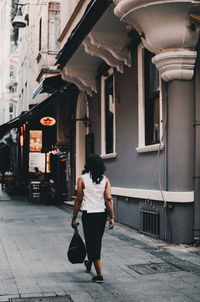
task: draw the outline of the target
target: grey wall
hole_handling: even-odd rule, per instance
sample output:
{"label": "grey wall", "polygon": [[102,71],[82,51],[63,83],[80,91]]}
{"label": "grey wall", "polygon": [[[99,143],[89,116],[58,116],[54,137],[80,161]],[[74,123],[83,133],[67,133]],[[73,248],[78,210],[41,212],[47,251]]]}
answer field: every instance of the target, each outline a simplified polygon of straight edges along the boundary
{"label": "grey wall", "polygon": [[186,244],[192,243],[193,239],[193,204],[174,204],[172,208],[173,209],[167,209],[167,218],[168,240],[171,242],[179,244],[180,243],[188,243]]}
{"label": "grey wall", "polygon": [[145,204],[149,204],[148,209],[152,208],[152,211],[157,211],[160,215],[160,234],[159,238],[166,241],[171,242],[178,244],[182,243],[189,244],[193,242],[193,204],[171,204],[166,208],[164,208],[162,203],[158,201],[145,200],[121,197],[114,196],[114,200],[115,220],[119,222],[129,226],[135,229],[142,231],[142,227],[140,219],[140,209],[144,207]]}
{"label": "grey wall", "polygon": [[[106,159],[105,162],[107,169],[107,174],[110,178],[112,186],[146,189],[159,189],[158,175],[158,171],[160,167],[162,183],[164,183],[164,151],[161,151],[160,157],[160,161],[158,161],[157,152],[151,152],[139,154],[136,150],[138,146],[138,98],[137,65],[137,57],[136,53],[133,53],[133,63],[131,68],[124,68],[124,74],[117,73],[116,78],[117,99],[116,106],[116,132],[117,138],[116,142],[117,158],[111,159]],[[94,96],[90,103],[90,110],[92,121],[92,130],[95,134],[95,152],[100,154],[101,150],[101,141],[100,115],[101,111],[100,98],[100,83],[98,83],[98,94]]]}
{"label": "grey wall", "polygon": [[120,221],[119,222],[132,227],[136,229],[138,229],[140,228],[140,224],[139,205],[139,200],[130,198],[122,197],[115,197],[114,200],[114,207],[115,217],[116,221]]}
{"label": "grey wall", "polygon": [[168,84],[168,174],[168,180],[169,190],[174,191],[186,191],[193,190],[194,162],[194,92],[194,81],[173,81]]}
{"label": "grey wall", "polygon": [[[165,138],[168,143],[160,153],[159,161],[157,152],[137,153],[136,148],[138,145],[138,107],[137,58],[136,53],[133,53],[133,64],[131,68],[125,68],[123,75],[117,72],[116,79],[117,96],[116,113],[117,157],[112,159],[105,159],[105,163],[107,168],[107,174],[111,181],[111,185],[118,187],[159,190],[159,171],[164,190],[175,191],[189,191],[193,190],[194,157],[194,131],[193,127],[194,117],[194,85],[193,81],[173,81],[165,85],[166,90],[168,90],[168,127]],[[160,217],[160,238],[177,243],[190,243],[193,237],[192,233],[193,223],[193,204],[175,204],[170,208],[165,209],[161,201],[153,201],[153,204],[159,209]],[[140,228],[140,206],[143,201],[124,197],[115,196],[115,214],[118,221],[125,224],[138,229]],[[101,150],[101,106],[100,81],[98,81],[98,93],[90,100],[90,111],[92,122],[92,130],[95,134],[95,152],[100,154]]]}

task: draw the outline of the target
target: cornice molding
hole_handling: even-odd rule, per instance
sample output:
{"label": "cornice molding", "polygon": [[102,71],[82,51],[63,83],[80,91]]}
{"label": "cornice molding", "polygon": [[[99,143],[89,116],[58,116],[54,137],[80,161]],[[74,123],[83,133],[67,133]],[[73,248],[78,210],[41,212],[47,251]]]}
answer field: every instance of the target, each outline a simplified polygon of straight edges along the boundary
{"label": "cornice molding", "polygon": [[87,68],[84,66],[78,66],[80,67],[72,66],[65,66],[62,70],[61,72],[62,78],[66,81],[72,82],[77,85],[78,88],[82,91],[88,92],[87,93],[87,94],[92,95],[93,90],[95,93],[96,91],[96,68]]}
{"label": "cornice molding", "polygon": [[84,47],[86,53],[90,54],[92,56],[96,56],[104,60],[109,66],[114,67],[120,72],[123,73],[123,62],[119,60],[118,60],[109,52],[107,50],[101,49],[92,44],[90,39],[88,36],[82,43]]}
{"label": "cornice molding", "polygon": [[126,65],[130,67],[131,67],[131,57],[130,52],[127,47],[130,40],[126,35],[121,33],[105,32],[93,32],[89,33],[88,38],[90,39],[90,43],[97,48],[100,49],[104,50],[111,54],[113,57],[119,61],[121,61]]}

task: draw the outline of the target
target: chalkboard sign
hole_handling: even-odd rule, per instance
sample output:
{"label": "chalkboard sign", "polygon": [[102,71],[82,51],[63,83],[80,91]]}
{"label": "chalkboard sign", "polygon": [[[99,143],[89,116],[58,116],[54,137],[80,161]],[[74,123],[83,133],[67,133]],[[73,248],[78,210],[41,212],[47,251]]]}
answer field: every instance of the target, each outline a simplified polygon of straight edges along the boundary
{"label": "chalkboard sign", "polygon": [[29,197],[30,201],[40,201],[41,193],[41,183],[42,182],[38,181],[32,180],[34,181],[30,181],[29,192]]}

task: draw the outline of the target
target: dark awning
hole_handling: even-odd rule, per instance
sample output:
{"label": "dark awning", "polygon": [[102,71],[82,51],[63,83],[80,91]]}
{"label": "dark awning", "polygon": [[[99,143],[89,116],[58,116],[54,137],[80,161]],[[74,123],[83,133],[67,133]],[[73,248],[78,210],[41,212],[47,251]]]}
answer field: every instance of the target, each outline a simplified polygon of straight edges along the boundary
{"label": "dark awning", "polygon": [[58,96],[58,93],[55,93],[40,103],[34,106],[28,111],[23,113],[17,117],[8,122],[1,125],[0,126],[0,139],[9,131],[14,128],[17,128],[24,124],[25,122],[30,121],[33,117],[34,119],[35,115],[43,111],[54,101],[55,101]]}
{"label": "dark awning", "polygon": [[104,13],[108,7],[114,1],[110,0],[92,0],[88,5],[85,12],[83,16],[72,32],[70,36],[64,46],[58,54],[56,58],[57,60],[55,64],[55,65],[59,65],[59,68],[62,69],[66,64],[81,44],[84,39]]}
{"label": "dark awning", "polygon": [[38,94],[43,93],[52,93],[58,90],[59,89],[63,88],[67,83],[62,79],[61,75],[58,75],[54,76],[48,77],[42,80],[41,82],[34,91],[32,95],[32,99],[34,99]]}

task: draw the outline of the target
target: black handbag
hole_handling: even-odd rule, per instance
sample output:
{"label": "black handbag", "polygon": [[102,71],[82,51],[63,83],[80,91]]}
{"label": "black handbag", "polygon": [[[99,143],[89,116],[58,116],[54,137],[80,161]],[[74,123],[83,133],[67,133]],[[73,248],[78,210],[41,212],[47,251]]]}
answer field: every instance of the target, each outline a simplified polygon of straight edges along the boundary
{"label": "black handbag", "polygon": [[79,263],[83,263],[86,256],[86,248],[84,243],[81,237],[78,232],[78,230],[76,227],[74,230],[74,234],[69,245],[68,251],[67,254],[68,260],[73,264]]}

